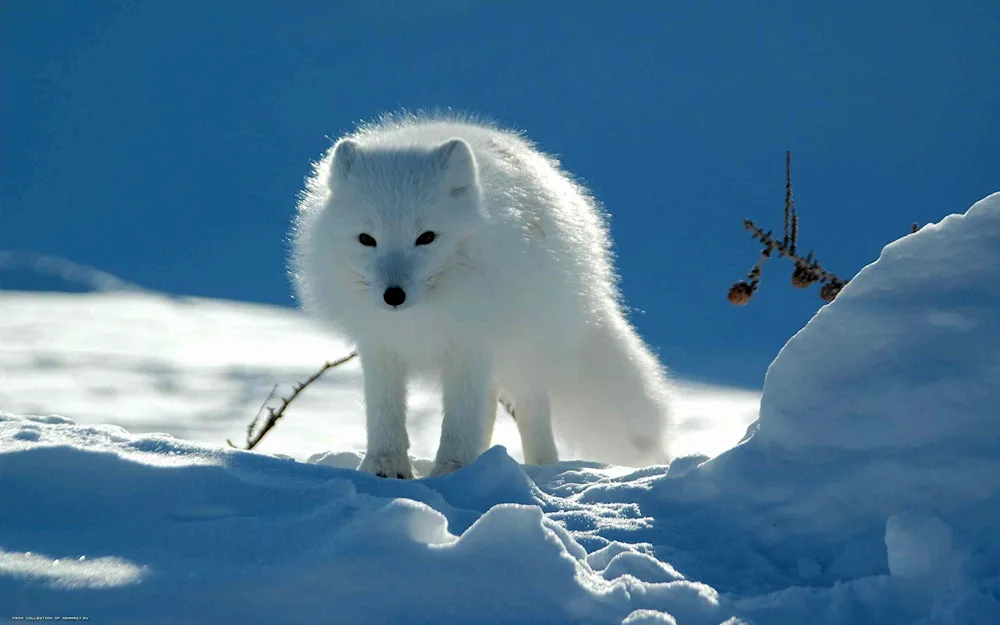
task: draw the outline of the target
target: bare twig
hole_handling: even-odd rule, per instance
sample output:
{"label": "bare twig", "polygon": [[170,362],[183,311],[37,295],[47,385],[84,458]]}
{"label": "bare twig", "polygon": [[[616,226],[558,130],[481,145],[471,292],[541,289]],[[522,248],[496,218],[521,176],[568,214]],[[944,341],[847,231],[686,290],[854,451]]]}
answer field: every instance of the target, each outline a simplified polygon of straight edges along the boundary
{"label": "bare twig", "polygon": [[804,265],[815,271],[820,277],[821,281],[834,280],[841,280],[836,275],[822,268],[817,261],[812,258],[813,253],[812,251],[804,258],[798,255],[794,252],[772,237],[770,232],[765,232],[750,220],[746,219],[743,223],[745,228],[753,233],[753,238],[759,240],[769,248],[778,251],[780,256],[787,256],[798,264]]}
{"label": "bare twig", "polygon": [[786,175],[784,217],[784,239],[783,244],[785,248],[790,249],[794,254],[798,231],[798,220],[792,195],[791,173],[790,169],[791,165],[791,155],[790,151],[786,151]]}
{"label": "bare twig", "polygon": [[[271,390],[259,408],[253,419],[247,426],[247,439],[248,443],[253,438],[254,430],[256,427],[261,415],[275,395],[280,384],[275,383]],[[227,443],[235,447],[232,442],[227,439]]]}
{"label": "bare twig", "polygon": [[[326,363],[315,373],[303,382],[294,384],[292,393],[286,398],[282,398],[279,407],[267,407],[267,403],[272,399],[277,389],[277,384],[272,390],[252,421],[247,428],[247,440],[245,450],[252,450],[275,425],[291,402],[307,387],[318,379],[328,370],[343,364],[349,361],[357,356],[357,352],[353,352],[338,360]],[[266,410],[269,417],[255,436],[254,432],[261,415]],[[236,447],[228,438],[227,443],[232,447]]]}
{"label": "bare twig", "polygon": [[790,170],[790,151],[786,151],[786,190],[784,210],[784,230],[783,245],[787,248],[790,244],[791,215],[790,210],[792,206],[791,197]]}
{"label": "bare twig", "polygon": [[506,397],[501,395],[498,399],[499,404],[503,406],[510,416],[516,421],[516,417],[515,410],[513,403]]}

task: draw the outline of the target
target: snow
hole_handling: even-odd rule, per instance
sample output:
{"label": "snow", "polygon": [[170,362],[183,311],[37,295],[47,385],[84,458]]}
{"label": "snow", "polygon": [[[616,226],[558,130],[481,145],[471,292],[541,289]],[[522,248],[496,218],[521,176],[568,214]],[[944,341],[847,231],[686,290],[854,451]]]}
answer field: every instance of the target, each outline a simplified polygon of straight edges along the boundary
{"label": "snow", "polygon": [[[274,380],[298,380],[344,348],[286,310],[136,293],[85,295],[4,294],[0,299],[0,407],[7,410],[0,424],[0,616],[86,616],[97,622],[199,623],[300,622],[720,624],[994,624],[1000,621],[1000,324],[1000,193],[893,243],[789,341],[767,372],[758,421],[742,436],[755,411],[753,394],[687,385],[680,443],[689,455],[668,466],[628,468],[577,460],[544,467],[518,466],[515,430],[501,418],[496,445],[470,466],[444,477],[399,482],[356,472],[364,439],[355,364],[338,371],[306,393],[256,454],[222,447],[217,442],[236,435]],[[433,390],[416,391],[415,456],[429,457],[435,441]],[[18,414],[63,412],[74,419]]]}
{"label": "snow", "polygon": [[937,517],[923,515],[913,511],[907,511],[888,518],[885,539],[889,571],[894,577],[920,579],[930,579],[941,577],[947,580],[953,579],[961,570],[962,560],[961,554],[954,548],[951,528]]}
{"label": "snow", "polygon": [[601,567],[562,526],[542,513],[564,505],[539,490],[500,446],[489,450],[472,466],[446,477],[416,481],[385,480],[366,474],[182,441],[165,435],[132,435],[115,426],[80,426],[67,419],[4,416],[0,426],[3,455],[0,490],[12,505],[4,511],[2,531],[5,553],[0,561],[0,604],[13,615],[85,615],[98,622],[126,622],[142,613],[144,622],[420,622],[620,622],[636,609],[669,606],[695,623],[722,623],[725,610],[714,591],[700,583],[686,581],[648,556],[630,563],[622,559],[634,549],[628,545]]}

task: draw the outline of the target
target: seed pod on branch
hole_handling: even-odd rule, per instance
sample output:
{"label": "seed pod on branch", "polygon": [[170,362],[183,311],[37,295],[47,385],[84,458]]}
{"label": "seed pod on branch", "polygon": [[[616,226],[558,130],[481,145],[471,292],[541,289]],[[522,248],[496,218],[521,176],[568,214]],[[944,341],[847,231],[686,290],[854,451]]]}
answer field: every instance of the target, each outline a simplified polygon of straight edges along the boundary
{"label": "seed pod on branch", "polygon": [[820,279],[820,274],[810,266],[803,263],[796,263],[795,268],[792,274],[791,281],[794,287],[799,288],[806,288]]}
{"label": "seed pod on branch", "polygon": [[820,296],[823,301],[830,303],[835,299],[846,283],[838,280],[829,282],[823,285],[820,291]]}
{"label": "seed pod on branch", "polygon": [[755,290],[751,285],[744,281],[740,281],[733,284],[728,294],[728,300],[735,305],[744,305],[748,303],[752,297]]}

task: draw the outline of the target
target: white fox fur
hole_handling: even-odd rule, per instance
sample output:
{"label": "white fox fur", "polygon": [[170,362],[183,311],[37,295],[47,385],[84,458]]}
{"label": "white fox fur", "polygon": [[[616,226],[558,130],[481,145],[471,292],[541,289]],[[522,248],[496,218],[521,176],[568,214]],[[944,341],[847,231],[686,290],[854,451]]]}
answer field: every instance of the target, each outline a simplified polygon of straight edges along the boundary
{"label": "white fox fur", "polygon": [[[444,417],[434,474],[445,473],[472,462],[491,443],[498,394],[513,406],[527,464],[547,464],[559,460],[552,428],[578,457],[634,466],[668,461],[667,436],[671,419],[670,392],[664,370],[625,317],[619,295],[604,215],[587,191],[523,137],[469,119],[387,116],[339,140],[316,165],[300,201],[293,231],[292,271],[299,298],[307,310],[356,345],[363,366],[368,442],[362,469],[387,477],[412,477],[405,424],[407,379],[431,375],[441,383]],[[417,245],[418,236],[433,232],[433,241]]]}

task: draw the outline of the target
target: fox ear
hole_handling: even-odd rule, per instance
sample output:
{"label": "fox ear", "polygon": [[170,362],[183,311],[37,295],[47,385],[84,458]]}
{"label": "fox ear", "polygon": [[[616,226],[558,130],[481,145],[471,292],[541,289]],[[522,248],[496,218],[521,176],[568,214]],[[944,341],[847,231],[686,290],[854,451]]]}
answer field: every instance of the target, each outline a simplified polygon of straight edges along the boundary
{"label": "fox ear", "polygon": [[356,142],[350,139],[342,139],[334,145],[331,169],[334,178],[341,179],[345,178],[349,173],[357,160],[358,152],[358,146]]}
{"label": "fox ear", "polygon": [[458,197],[472,191],[478,187],[478,169],[475,157],[470,146],[464,140],[456,138],[446,141],[434,150],[434,156],[443,173],[446,187],[451,197]]}

